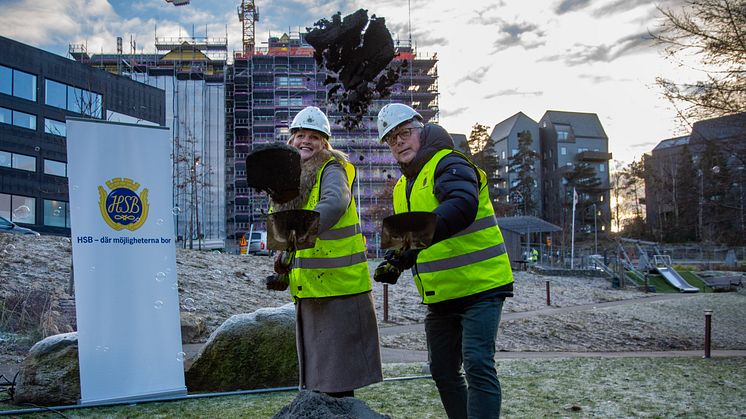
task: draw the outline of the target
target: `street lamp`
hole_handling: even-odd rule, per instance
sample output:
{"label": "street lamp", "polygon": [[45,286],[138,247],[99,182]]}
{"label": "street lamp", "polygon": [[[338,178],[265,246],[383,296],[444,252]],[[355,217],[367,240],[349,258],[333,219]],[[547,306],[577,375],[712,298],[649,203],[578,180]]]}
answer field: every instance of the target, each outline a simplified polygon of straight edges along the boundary
{"label": "street lamp", "polygon": [[593,205],[594,217],[594,254],[598,254],[597,245],[597,205],[594,201],[592,204]]}

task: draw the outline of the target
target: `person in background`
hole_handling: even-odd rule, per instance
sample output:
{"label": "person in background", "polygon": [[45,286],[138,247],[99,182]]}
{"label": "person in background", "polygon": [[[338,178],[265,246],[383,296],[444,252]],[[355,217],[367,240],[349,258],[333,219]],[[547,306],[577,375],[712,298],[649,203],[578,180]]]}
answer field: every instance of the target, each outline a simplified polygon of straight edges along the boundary
{"label": "person in background", "polygon": [[[272,203],[272,211],[295,209],[314,210],[320,214],[319,235],[313,248],[295,251],[293,255],[278,251],[275,260],[275,271],[279,274],[267,283],[267,288],[282,290],[289,288],[296,305],[296,338],[300,371],[300,388],[326,393],[334,397],[354,397],[354,389],[382,381],[382,374],[378,331],[364,241],[351,188],[355,175],[355,169],[344,153],[333,149],[329,142],[331,131],[327,116],[318,107],[307,107],[299,112],[292,121],[288,143],[299,151],[302,162],[300,195],[292,201],[281,204]],[[280,278],[289,278],[287,283]]]}
{"label": "person in background", "polygon": [[462,154],[453,150],[453,140],[443,128],[435,124],[423,124],[421,115],[409,106],[395,103],[384,106],[379,112],[377,121],[379,141],[387,143],[403,174],[394,187],[393,200],[394,212],[427,211],[437,214],[436,228],[431,245],[425,249],[389,252],[374,274],[374,281],[394,284],[403,270],[411,269],[423,302],[428,308],[425,325],[431,372],[448,418],[497,418],[500,413],[502,394],[494,362],[496,336],[504,299],[513,295],[513,277],[503,239],[497,224],[484,173]]}

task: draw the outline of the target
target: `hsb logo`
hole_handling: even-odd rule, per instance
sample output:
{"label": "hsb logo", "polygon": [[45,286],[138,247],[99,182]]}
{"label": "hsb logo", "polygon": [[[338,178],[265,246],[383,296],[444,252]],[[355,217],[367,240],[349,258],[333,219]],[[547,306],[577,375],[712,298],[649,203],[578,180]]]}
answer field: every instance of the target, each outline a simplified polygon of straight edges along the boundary
{"label": "hsb logo", "polygon": [[148,212],[148,189],[144,189],[138,195],[137,190],[140,186],[139,184],[130,179],[124,178],[115,178],[105,182],[111,191],[108,194],[102,186],[98,186],[99,196],[99,207],[102,215],[106,223],[115,230],[127,229],[133,231],[141,227],[147,218]]}

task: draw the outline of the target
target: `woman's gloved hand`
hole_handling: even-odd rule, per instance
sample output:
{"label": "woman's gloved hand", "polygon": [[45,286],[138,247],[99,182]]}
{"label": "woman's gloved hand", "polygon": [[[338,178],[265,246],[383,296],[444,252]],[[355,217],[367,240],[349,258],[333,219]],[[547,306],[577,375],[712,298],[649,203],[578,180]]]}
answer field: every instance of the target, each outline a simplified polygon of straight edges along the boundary
{"label": "woman's gloved hand", "polygon": [[268,290],[283,291],[287,289],[289,285],[289,279],[287,274],[274,274],[268,276],[265,280],[265,285]]}
{"label": "woman's gloved hand", "polygon": [[285,275],[289,273],[291,269],[294,252],[286,251],[279,251],[275,257],[274,264],[274,271],[278,274]]}

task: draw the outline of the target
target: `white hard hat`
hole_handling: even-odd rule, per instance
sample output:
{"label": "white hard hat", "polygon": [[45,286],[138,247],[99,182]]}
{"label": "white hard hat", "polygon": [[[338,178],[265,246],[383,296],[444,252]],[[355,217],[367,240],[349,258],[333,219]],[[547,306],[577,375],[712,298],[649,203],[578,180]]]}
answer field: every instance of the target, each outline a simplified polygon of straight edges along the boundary
{"label": "white hard hat", "polygon": [[308,129],[317,131],[325,134],[328,139],[331,135],[331,132],[329,120],[323,112],[317,107],[313,106],[309,106],[300,111],[294,118],[289,128],[292,132],[297,129]]}
{"label": "white hard hat", "polygon": [[417,118],[422,121],[422,117],[419,113],[409,106],[398,103],[393,103],[384,106],[379,112],[377,120],[378,136],[379,141],[383,141],[384,137],[394,128],[404,122]]}

